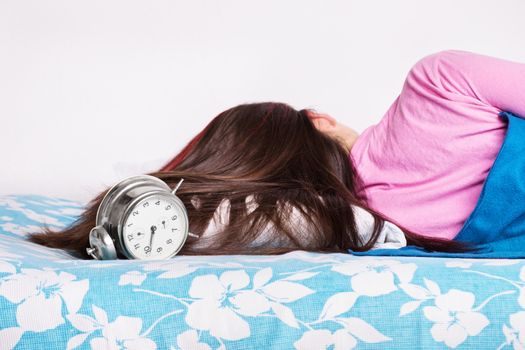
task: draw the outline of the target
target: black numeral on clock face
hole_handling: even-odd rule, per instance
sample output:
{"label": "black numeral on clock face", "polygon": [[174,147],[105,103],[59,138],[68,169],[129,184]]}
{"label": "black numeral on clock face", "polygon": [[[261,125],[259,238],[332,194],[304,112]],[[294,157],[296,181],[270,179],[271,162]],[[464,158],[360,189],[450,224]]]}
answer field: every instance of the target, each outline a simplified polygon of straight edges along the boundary
{"label": "black numeral on clock face", "polygon": [[128,234],[127,237],[129,241],[133,240],[133,238],[134,238],[132,234]]}
{"label": "black numeral on clock face", "polygon": [[132,215],[133,213],[133,217],[134,216],[138,215],[140,213],[137,211],[133,211]]}
{"label": "black numeral on clock face", "polygon": [[157,250],[158,254],[159,253],[164,249],[162,247],[158,247]]}
{"label": "black numeral on clock face", "polygon": [[178,228],[172,228],[172,232],[177,231],[178,231]]}
{"label": "black numeral on clock face", "polygon": [[143,205],[144,209],[145,208],[149,206],[149,202],[145,202]]}
{"label": "black numeral on clock face", "polygon": [[165,208],[165,210],[170,210],[172,208],[171,205],[167,205]]}
{"label": "black numeral on clock face", "polygon": [[166,242],[166,244],[171,244],[172,243],[172,239],[168,239]]}
{"label": "black numeral on clock face", "polygon": [[145,253],[147,253],[151,252],[151,247],[149,246],[145,246],[144,249]]}
{"label": "black numeral on clock face", "polygon": [[135,250],[136,249],[139,249],[140,247],[140,243],[138,243],[134,245]]}
{"label": "black numeral on clock face", "polygon": [[155,201],[155,205],[160,205],[160,200],[156,202]]}
{"label": "black numeral on clock face", "polygon": [[172,218],[172,220],[177,220],[177,215],[173,215]]}

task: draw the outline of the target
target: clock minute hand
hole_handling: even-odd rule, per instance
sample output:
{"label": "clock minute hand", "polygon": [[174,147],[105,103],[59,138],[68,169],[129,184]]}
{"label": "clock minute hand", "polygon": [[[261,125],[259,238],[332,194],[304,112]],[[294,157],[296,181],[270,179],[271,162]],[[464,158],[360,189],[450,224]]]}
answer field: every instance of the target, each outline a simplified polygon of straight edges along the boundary
{"label": "clock minute hand", "polygon": [[156,226],[151,226],[151,230],[150,241],[149,245],[150,249],[150,253],[152,250],[152,245],[153,237],[155,233],[156,229]]}

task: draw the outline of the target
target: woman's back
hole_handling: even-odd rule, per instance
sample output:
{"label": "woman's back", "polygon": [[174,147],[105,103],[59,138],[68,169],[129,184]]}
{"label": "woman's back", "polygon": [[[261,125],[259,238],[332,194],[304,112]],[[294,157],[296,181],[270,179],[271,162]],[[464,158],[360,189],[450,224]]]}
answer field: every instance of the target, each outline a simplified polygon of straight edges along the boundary
{"label": "woman's back", "polygon": [[476,205],[485,180],[505,137],[506,125],[497,115],[503,109],[525,117],[525,65],[490,57],[462,51],[444,51],[423,58],[410,70],[401,93],[378,124],[365,129],[351,150],[351,156],[363,181],[363,188],[358,189],[359,196],[367,196],[369,205],[407,228],[429,236],[451,239],[455,237]]}

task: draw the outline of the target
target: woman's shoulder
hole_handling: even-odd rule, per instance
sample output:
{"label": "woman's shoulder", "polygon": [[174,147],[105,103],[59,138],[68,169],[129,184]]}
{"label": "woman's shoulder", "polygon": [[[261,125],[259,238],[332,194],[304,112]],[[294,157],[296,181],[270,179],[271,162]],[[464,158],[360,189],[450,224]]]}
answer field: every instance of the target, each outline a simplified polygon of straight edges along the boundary
{"label": "woman's shoulder", "polygon": [[461,70],[463,65],[468,64],[469,60],[478,55],[470,51],[457,50],[443,50],[435,52],[423,56],[416,60],[416,61],[411,67],[408,73],[408,76],[421,73],[425,73],[424,76],[428,78],[435,78],[445,74],[450,74],[459,73]]}

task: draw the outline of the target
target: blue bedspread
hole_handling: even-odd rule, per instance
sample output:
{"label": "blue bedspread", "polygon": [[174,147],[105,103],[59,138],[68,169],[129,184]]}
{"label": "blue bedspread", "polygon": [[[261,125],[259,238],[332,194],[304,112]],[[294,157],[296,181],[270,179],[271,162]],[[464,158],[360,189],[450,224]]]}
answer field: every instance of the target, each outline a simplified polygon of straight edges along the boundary
{"label": "blue bedspread", "polygon": [[447,349],[516,349],[525,347],[525,259],[471,259],[424,257],[368,257],[337,253],[326,254],[298,251],[279,256],[179,256],[163,261],[118,260],[114,261],[78,260],[62,251],[39,246],[24,240],[24,235],[45,223],[60,228],[72,222],[82,210],[75,202],[36,196],[0,196],[0,349],[183,349]]}

